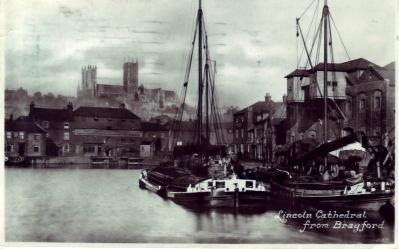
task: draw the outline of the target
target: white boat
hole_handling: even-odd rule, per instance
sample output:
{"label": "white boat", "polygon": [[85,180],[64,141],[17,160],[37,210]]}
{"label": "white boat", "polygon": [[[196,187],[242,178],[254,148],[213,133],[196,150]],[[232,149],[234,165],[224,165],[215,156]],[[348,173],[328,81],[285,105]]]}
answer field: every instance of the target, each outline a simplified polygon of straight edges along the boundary
{"label": "white boat", "polygon": [[166,196],[178,203],[187,204],[196,204],[215,207],[219,207],[232,206],[237,207],[243,204],[264,202],[269,196],[269,192],[265,187],[263,183],[255,180],[243,179],[239,179],[235,173],[227,177],[210,178],[202,181],[194,185],[189,185],[185,191],[182,191],[174,189],[166,188]]}

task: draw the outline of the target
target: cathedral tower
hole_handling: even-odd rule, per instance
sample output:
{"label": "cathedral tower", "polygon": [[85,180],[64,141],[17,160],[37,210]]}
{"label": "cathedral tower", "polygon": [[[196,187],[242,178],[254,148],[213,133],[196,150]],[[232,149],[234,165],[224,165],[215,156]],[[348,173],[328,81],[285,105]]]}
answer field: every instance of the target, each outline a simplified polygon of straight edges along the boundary
{"label": "cathedral tower", "polygon": [[124,63],[123,72],[123,85],[127,94],[129,94],[133,95],[138,89],[138,63],[136,59],[136,62],[128,62]]}
{"label": "cathedral tower", "polygon": [[86,68],[82,68],[82,83],[81,87],[82,95],[87,98],[93,99],[94,98],[96,94],[97,80],[97,67],[95,66],[90,65]]}

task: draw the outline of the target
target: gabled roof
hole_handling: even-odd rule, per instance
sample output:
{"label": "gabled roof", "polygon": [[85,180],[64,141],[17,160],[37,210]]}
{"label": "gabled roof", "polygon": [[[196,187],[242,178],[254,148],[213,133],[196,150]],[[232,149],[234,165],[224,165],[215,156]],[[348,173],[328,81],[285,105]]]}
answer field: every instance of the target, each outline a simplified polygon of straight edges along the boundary
{"label": "gabled roof", "polygon": [[141,122],[141,130],[144,131],[167,131],[167,129],[162,125],[156,123],[148,122]]}
{"label": "gabled roof", "polygon": [[388,64],[383,67],[385,70],[395,71],[396,70],[395,65],[395,61],[392,62]]}
{"label": "gabled roof", "polygon": [[[327,71],[333,71],[342,72],[346,72],[348,68],[348,65],[344,65],[337,63],[327,63]],[[308,72],[312,72],[313,70],[318,71],[324,71],[324,63],[320,63],[313,67],[313,69],[309,69]]]}
{"label": "gabled roof", "polygon": [[348,62],[341,63],[341,65],[347,66],[347,71],[360,70],[364,70],[368,68],[369,66],[380,67],[374,63],[371,62],[363,58],[359,58],[357,59],[348,61]]}
{"label": "gabled roof", "polygon": [[[393,63],[388,64],[387,66],[383,68],[378,68],[372,67],[370,68],[377,72],[380,76],[386,80],[389,80],[389,85],[395,85],[395,72],[396,74],[395,67],[395,63],[394,61],[392,66],[391,64]],[[393,67],[395,69],[391,70],[389,69]]]}
{"label": "gabled roof", "polygon": [[5,121],[5,131],[25,131],[29,133],[47,133],[43,128],[36,123],[31,121]]}
{"label": "gabled roof", "polygon": [[196,122],[190,121],[173,121],[173,120],[165,123],[164,125],[166,129],[171,130],[173,124],[173,131],[179,130],[180,131],[193,131],[195,130]]}
{"label": "gabled roof", "polygon": [[46,120],[51,121],[49,120],[58,121],[73,121],[73,118],[72,113],[65,109],[58,109],[42,108],[38,108],[34,107],[34,109],[29,113],[29,117],[34,119],[32,120]]}
{"label": "gabled roof", "polygon": [[233,114],[233,116],[244,114],[247,112],[249,108],[252,108],[252,112],[258,112],[272,110],[276,108],[281,105],[282,102],[276,102],[270,101],[269,105],[266,101],[259,101]]}
{"label": "gabled roof", "polygon": [[[381,67],[376,64],[369,61],[363,58],[358,58],[360,59],[351,60],[346,62],[340,63],[327,63],[327,71],[346,72],[358,70],[364,70],[368,68],[370,66],[381,68]],[[324,63],[320,63],[315,66],[312,68],[316,71],[323,71],[324,69]],[[312,72],[312,69],[309,69],[308,72]]]}
{"label": "gabled roof", "polygon": [[107,118],[136,119],[140,119],[140,118],[129,110],[124,108],[119,108],[97,107],[93,107],[81,106],[73,112],[74,117],[75,116],[90,117]]}
{"label": "gabled roof", "polygon": [[310,75],[308,71],[304,69],[297,69],[295,70],[283,78],[299,77],[309,77],[309,75]]}

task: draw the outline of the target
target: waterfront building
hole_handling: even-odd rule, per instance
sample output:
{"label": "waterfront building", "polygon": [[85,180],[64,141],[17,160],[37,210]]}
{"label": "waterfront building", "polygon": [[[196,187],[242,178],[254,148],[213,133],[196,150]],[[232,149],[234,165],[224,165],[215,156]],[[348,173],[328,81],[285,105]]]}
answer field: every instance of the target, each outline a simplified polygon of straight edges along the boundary
{"label": "waterfront building", "polygon": [[9,120],[5,120],[4,127],[5,130],[4,135],[4,144],[5,156],[10,160],[14,158],[21,157],[33,159],[43,158],[46,154],[46,131],[35,122],[27,119],[13,120],[12,114]]}
{"label": "waterfront building", "polygon": [[[159,123],[146,122],[142,121],[141,123],[142,141],[140,148],[142,144],[143,145],[147,145],[151,147],[151,153],[149,153],[153,156],[159,156],[163,153],[162,152],[166,151],[169,137],[169,133],[167,129],[162,125]],[[147,152],[147,147],[145,146],[143,148],[145,147]],[[140,154],[142,152],[141,148],[140,150]]]}
{"label": "waterfront building", "polygon": [[[357,131],[361,131],[368,136],[379,136],[380,140],[386,140],[393,137],[394,117],[394,63],[381,67],[367,60],[362,58],[341,63],[327,64],[328,120],[328,127],[327,141],[333,140]],[[287,82],[287,142],[291,143],[306,138],[311,138],[320,143],[324,140],[323,126],[324,118],[324,102],[322,94],[324,90],[323,77],[324,65],[321,63],[308,70],[297,69],[286,76]]]}
{"label": "waterfront building", "polygon": [[234,139],[234,152],[238,154],[240,157],[248,159],[256,159],[263,160],[265,157],[265,125],[266,118],[274,113],[283,103],[281,102],[275,102],[271,100],[271,96],[267,93],[265,97],[265,101],[259,101],[233,114],[233,119],[234,125],[233,129]]}
{"label": "waterfront building", "polygon": [[[73,116],[73,106],[71,102],[67,105],[66,110],[65,108],[61,109],[41,108],[35,107],[35,103],[31,101],[29,115],[25,118],[38,124],[47,132],[47,155],[52,156],[68,156],[72,154],[70,147],[70,139],[73,133],[72,131],[71,125],[74,121]],[[18,119],[24,119],[23,115],[22,117]]]}
{"label": "waterfront building", "polygon": [[93,107],[81,106],[73,112],[74,120],[73,127],[73,134],[71,137],[71,142],[75,156],[121,156],[138,155],[142,135],[141,130],[140,118],[125,107],[125,104],[121,103],[120,108],[98,107]]}

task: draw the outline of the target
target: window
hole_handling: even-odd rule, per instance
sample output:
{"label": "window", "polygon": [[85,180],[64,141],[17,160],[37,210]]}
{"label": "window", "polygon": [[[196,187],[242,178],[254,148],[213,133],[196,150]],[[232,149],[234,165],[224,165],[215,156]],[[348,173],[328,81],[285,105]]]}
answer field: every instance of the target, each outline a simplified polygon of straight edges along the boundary
{"label": "window", "polygon": [[352,101],[351,100],[347,100],[346,103],[345,110],[349,112],[352,111]]}
{"label": "window", "polygon": [[146,138],[148,138],[148,132],[146,132],[144,133]]}
{"label": "window", "polygon": [[64,140],[69,140],[69,132],[64,132]]}
{"label": "window", "polygon": [[6,135],[7,139],[11,139],[12,137],[12,132],[7,132]]}
{"label": "window", "polygon": [[69,129],[69,122],[64,122],[64,129]]}
{"label": "window", "polygon": [[379,97],[375,97],[375,102],[374,107],[377,108],[381,108],[381,98]]}
{"label": "window", "polygon": [[244,129],[241,129],[241,138],[244,138]]}
{"label": "window", "polygon": [[49,122],[47,121],[43,121],[42,125],[44,129],[45,128],[49,128]]}
{"label": "window", "polygon": [[85,144],[84,147],[84,153],[95,153],[95,146],[93,145],[89,145]]}
{"label": "window", "polygon": [[19,139],[24,139],[24,132],[19,132]]}
{"label": "window", "polygon": [[34,140],[38,140],[39,138],[39,134],[34,134]]}
{"label": "window", "polygon": [[40,151],[40,147],[37,145],[34,146],[34,151],[35,153],[39,153]]}
{"label": "window", "polygon": [[[141,151],[144,151],[144,146],[141,146]],[[178,143],[179,143],[179,142],[178,141]]]}
{"label": "window", "polygon": [[241,117],[241,122],[244,122],[244,117]]}
{"label": "window", "polygon": [[18,138],[19,137],[19,133],[18,132],[14,132],[13,135],[14,138]]}
{"label": "window", "polygon": [[12,152],[13,150],[13,145],[6,145],[5,148],[5,152]]}
{"label": "window", "polygon": [[364,110],[366,107],[366,100],[365,99],[360,99],[359,108],[359,109]]}
{"label": "window", "polygon": [[337,81],[327,81],[327,86],[329,87],[333,86],[333,87],[337,86]]}
{"label": "window", "polygon": [[69,144],[64,144],[63,149],[64,152],[69,152]]}
{"label": "window", "polygon": [[239,118],[236,118],[236,123],[239,123]]}
{"label": "window", "polygon": [[241,148],[240,147],[242,154],[244,151],[244,144],[240,144],[242,145],[240,146]]}

